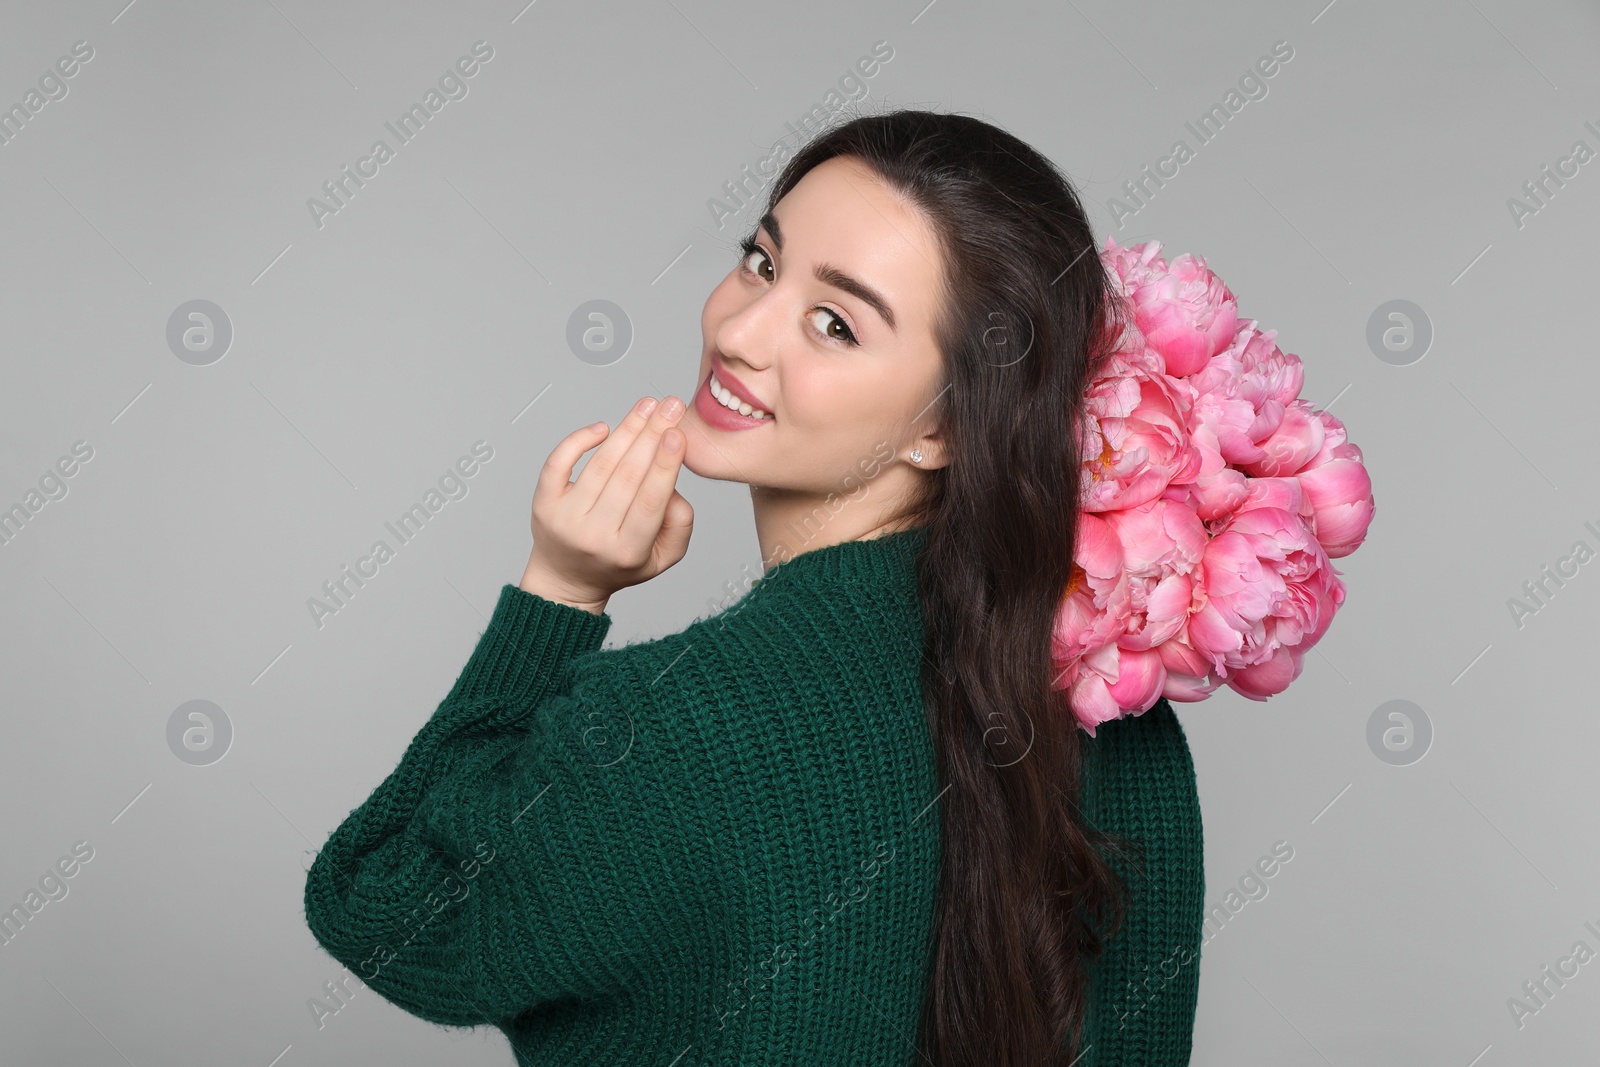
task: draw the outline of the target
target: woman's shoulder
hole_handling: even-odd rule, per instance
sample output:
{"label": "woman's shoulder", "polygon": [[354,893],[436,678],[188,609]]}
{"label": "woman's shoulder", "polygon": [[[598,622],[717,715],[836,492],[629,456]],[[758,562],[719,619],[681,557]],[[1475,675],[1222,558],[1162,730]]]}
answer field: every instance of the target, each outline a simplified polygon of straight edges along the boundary
{"label": "woman's shoulder", "polygon": [[1151,817],[1168,817],[1181,810],[1198,821],[1199,798],[1196,769],[1183,727],[1167,698],[1161,698],[1147,711],[1098,724],[1096,736],[1088,741],[1086,800],[1092,811],[1103,814],[1113,807],[1126,806],[1143,810]]}
{"label": "woman's shoulder", "polygon": [[758,585],[731,608],[697,619],[676,632],[587,651],[570,662],[567,692],[575,703],[568,712],[595,728],[582,730],[586,743],[598,739],[621,750],[712,773],[763,758],[750,746],[795,754],[789,729],[804,730],[808,741],[837,746],[834,731],[880,727],[889,733],[921,726],[920,667],[922,656],[920,621],[881,590],[843,591],[837,583],[793,581]]}
{"label": "woman's shoulder", "polygon": [[820,581],[801,575],[784,575],[781,581],[759,579],[736,602],[692,621],[678,631],[596,649],[574,657],[573,678],[580,683],[627,683],[652,687],[683,667],[711,671],[728,678],[768,673],[774,665],[799,662],[834,663],[865,657],[881,659],[886,652],[917,656],[922,638],[920,608],[913,589],[887,588],[883,583]]}

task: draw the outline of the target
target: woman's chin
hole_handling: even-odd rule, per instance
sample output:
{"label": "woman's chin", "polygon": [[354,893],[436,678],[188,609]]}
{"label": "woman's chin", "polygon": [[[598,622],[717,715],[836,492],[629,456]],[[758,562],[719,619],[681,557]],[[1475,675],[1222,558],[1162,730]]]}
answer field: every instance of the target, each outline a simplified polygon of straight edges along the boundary
{"label": "woman's chin", "polygon": [[[743,480],[725,459],[715,454],[703,443],[699,448],[690,446],[681,466],[702,479],[738,481]],[[710,460],[702,461],[708,456]]]}
{"label": "woman's chin", "polygon": [[[718,451],[703,437],[689,442],[682,465],[683,468],[704,479],[746,483],[752,473],[734,464],[729,456]],[[696,436],[691,431],[688,436]]]}
{"label": "woman's chin", "polygon": [[717,476],[712,473],[718,458],[705,438],[705,431],[703,427],[686,425],[688,418],[680,421],[679,427],[685,438],[685,450],[681,467],[702,478],[711,478]]}

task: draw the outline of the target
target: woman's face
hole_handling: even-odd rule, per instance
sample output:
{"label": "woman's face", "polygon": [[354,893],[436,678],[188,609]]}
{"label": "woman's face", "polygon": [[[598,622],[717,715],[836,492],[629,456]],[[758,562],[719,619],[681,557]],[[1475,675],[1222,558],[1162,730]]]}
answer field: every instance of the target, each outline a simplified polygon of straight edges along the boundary
{"label": "woman's face", "polygon": [[[944,372],[931,328],[942,283],[942,261],[936,237],[923,217],[852,157],[835,157],[810,170],[753,233],[754,247],[710,294],[702,312],[703,349],[696,388],[679,423],[686,437],[685,467],[705,478],[746,482],[760,494],[783,498],[788,507],[867,493],[882,512],[925,471],[945,462],[935,431]],[[727,409],[708,391],[712,378],[767,414],[758,418]],[[912,464],[907,455],[913,447],[923,450],[922,462]]]}

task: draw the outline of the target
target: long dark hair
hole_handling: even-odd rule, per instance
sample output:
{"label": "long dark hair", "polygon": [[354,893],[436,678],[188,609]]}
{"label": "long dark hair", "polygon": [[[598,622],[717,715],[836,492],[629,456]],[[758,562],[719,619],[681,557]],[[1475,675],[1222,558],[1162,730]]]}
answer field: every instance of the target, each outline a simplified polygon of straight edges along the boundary
{"label": "long dark hair", "polygon": [[1089,826],[1079,808],[1090,741],[1075,724],[1062,691],[1052,688],[1052,623],[1070,582],[1082,459],[1079,432],[1084,394],[1126,318],[1099,258],[1086,214],[1070,182],[1049,160],[1007,131],[972,117],[915,110],[855,117],[810,139],[786,164],[769,191],[768,211],[812,168],[832,157],[853,156],[927,216],[939,238],[945,261],[944,293],[934,330],[945,370],[937,414],[950,462],[920,478],[921,488],[894,521],[928,527],[918,575],[925,630],[922,688],[940,769],[943,859],[928,983],[918,1035],[921,1051],[937,1067],[1038,1067],[1076,1060],[1089,1007],[1092,962],[1126,918],[1128,886],[1105,853],[1129,858],[1134,844]]}

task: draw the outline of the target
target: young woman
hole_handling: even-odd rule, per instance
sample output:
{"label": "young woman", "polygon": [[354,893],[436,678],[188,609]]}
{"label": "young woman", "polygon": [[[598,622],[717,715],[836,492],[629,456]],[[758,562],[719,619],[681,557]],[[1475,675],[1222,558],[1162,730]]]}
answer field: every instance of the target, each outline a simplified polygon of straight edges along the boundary
{"label": "young woman", "polygon": [[[564,437],[539,473],[532,510],[533,549],[519,585],[503,585],[492,619],[455,684],[386,781],[333,832],[306,877],[306,920],[322,946],[393,1003],[438,1024],[498,1026],[521,1064],[1169,1065],[1189,1062],[1202,932],[1201,826],[1191,754],[1168,703],[1083,734],[1052,682],[1052,620],[1070,582],[1080,472],[1078,406],[1120,316],[1077,194],[1050,161],[1005,131],[970,117],[903,110],[854,120],[816,137],[785,164],[739,262],[706,300],[698,380],[690,403],[645,399],[611,432],[602,422]],[[734,603],[673,635],[603,650],[610,594],[658,575],[686,554],[694,512],[674,486],[683,465],[701,476],[749,483],[765,572]]]}

